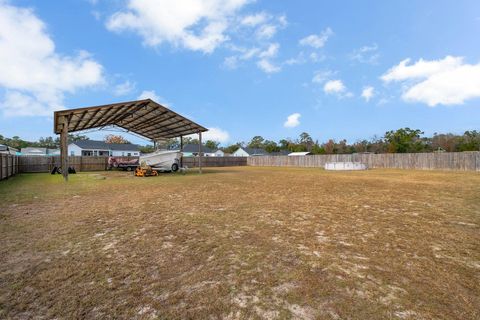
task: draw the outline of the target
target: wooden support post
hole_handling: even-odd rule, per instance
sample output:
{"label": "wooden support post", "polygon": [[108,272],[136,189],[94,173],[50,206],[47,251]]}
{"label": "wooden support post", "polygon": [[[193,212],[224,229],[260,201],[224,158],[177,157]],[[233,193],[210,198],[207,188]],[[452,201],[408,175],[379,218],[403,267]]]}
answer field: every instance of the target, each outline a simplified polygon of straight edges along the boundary
{"label": "wooden support post", "polygon": [[201,175],[202,171],[202,139],[202,132],[199,132],[199,155],[198,160],[199,172]]}
{"label": "wooden support post", "polygon": [[182,155],[180,159],[180,168],[183,168],[183,136],[180,136],[180,151],[182,154]]}
{"label": "wooden support post", "polygon": [[62,174],[64,178],[65,181],[68,181],[68,142],[67,144],[68,138],[68,118],[64,116],[63,125],[63,126],[60,139],[61,145],[60,144],[61,154],[61,162]]}
{"label": "wooden support post", "polygon": [[157,147],[156,140],[153,140],[154,150],[155,152],[157,149]]}

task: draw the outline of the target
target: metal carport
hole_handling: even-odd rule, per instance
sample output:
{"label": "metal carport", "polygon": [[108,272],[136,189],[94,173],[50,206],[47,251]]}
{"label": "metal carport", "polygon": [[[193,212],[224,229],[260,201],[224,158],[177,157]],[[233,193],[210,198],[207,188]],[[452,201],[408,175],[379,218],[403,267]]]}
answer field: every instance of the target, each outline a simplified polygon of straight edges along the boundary
{"label": "metal carport", "polygon": [[61,139],[61,159],[62,173],[65,180],[68,180],[68,147],[67,143],[68,133],[97,128],[104,128],[108,126],[115,126],[134,133],[151,140],[155,143],[157,140],[180,137],[183,146],[183,136],[195,133],[199,135],[199,169],[201,174],[202,142],[202,132],[209,131],[206,128],[186,118],[158,103],[150,99],[139,100],[105,105],[63,110],[54,112],[54,134],[60,134]]}

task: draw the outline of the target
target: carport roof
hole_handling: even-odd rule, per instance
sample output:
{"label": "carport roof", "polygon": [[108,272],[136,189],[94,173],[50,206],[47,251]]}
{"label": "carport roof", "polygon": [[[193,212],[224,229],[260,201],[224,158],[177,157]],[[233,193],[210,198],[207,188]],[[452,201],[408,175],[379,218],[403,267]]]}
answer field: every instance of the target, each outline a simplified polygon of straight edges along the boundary
{"label": "carport roof", "polygon": [[150,99],[132,101],[82,108],[62,110],[54,112],[54,133],[60,134],[63,126],[64,120],[68,120],[68,132],[82,131],[87,129],[100,128],[113,125],[153,140],[178,137],[196,133],[208,131],[206,128],[182,116],[160,104]]}

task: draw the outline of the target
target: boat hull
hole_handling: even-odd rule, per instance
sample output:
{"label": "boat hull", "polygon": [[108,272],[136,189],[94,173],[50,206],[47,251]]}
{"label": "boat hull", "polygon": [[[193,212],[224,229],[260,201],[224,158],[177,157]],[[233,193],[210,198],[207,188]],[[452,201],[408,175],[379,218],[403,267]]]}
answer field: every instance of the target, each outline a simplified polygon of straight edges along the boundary
{"label": "boat hull", "polygon": [[140,156],[140,164],[144,163],[149,166],[158,170],[171,171],[176,163],[178,169],[179,162],[182,156],[182,153],[178,151],[158,151],[153,153],[147,154]]}

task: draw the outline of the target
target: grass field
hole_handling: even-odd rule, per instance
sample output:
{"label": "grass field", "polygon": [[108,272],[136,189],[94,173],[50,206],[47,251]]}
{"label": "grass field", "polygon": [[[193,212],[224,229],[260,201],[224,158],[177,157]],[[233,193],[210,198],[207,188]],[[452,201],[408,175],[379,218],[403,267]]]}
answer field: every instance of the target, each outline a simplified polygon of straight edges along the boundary
{"label": "grass field", "polygon": [[122,172],[85,173],[73,175],[67,185],[59,177],[46,174],[24,174],[0,183],[0,318],[105,318],[286,319],[480,319],[480,173],[379,170],[356,172],[328,172],[317,169],[236,167],[211,169],[201,176],[193,172],[186,175],[167,174],[150,178],[137,178]]}

